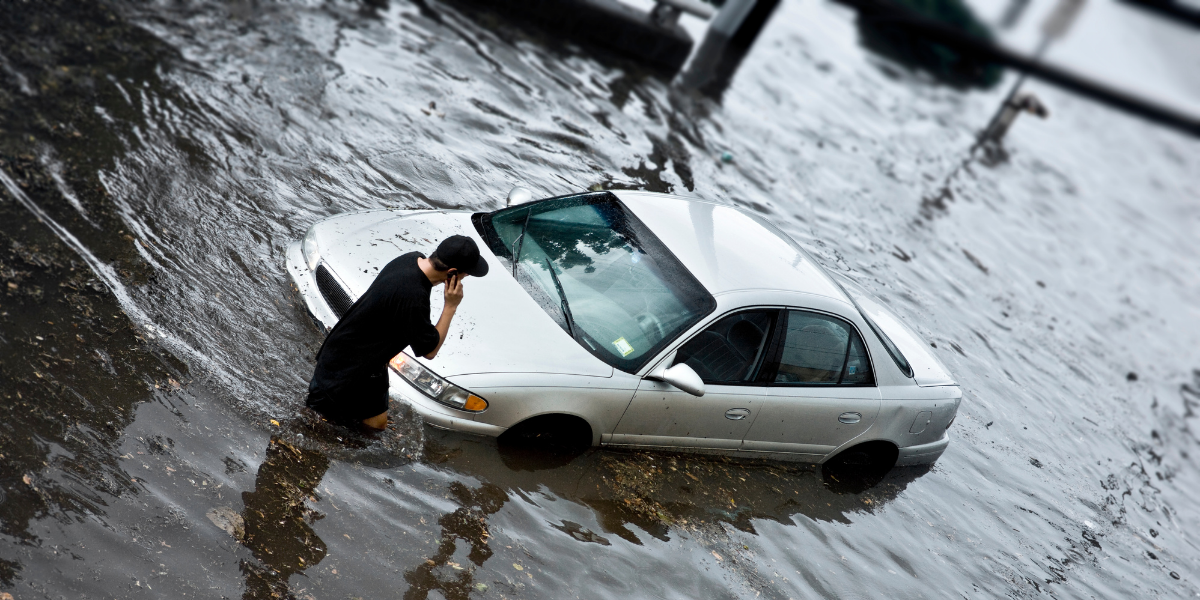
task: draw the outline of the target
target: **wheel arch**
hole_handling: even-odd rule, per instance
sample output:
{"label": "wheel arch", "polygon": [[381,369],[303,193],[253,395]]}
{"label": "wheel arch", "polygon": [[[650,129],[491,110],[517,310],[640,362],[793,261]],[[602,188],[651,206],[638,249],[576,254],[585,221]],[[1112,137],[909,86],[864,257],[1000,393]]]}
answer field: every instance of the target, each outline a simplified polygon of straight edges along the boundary
{"label": "wheel arch", "polygon": [[899,457],[899,446],[891,440],[877,438],[868,440],[856,441],[848,444],[832,452],[819,463],[824,465],[855,460],[857,455],[862,455],[868,462],[881,466],[885,463],[889,469],[895,465]]}
{"label": "wheel arch", "polygon": [[501,442],[527,431],[541,429],[583,427],[587,428],[586,440],[588,447],[599,446],[601,437],[601,429],[584,415],[572,412],[550,410],[526,416],[516,423],[506,429],[498,438]]}

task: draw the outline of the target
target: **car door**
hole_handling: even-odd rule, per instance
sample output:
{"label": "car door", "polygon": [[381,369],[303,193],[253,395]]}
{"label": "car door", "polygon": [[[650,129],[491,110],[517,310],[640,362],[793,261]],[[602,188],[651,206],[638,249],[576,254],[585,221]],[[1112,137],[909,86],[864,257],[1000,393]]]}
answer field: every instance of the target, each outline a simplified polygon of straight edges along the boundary
{"label": "car door", "polygon": [[666,446],[737,450],[766,398],[766,388],[759,379],[761,365],[768,351],[779,309],[753,309],[724,317],[690,339],[677,349],[670,365],[685,363],[698,373],[705,384],[705,395],[697,398],[666,383],[644,379],[615,430],[610,443],[624,445]]}
{"label": "car door", "polygon": [[811,311],[790,309],[782,312],[777,343],[761,371],[768,380],[766,396],[759,414],[743,441],[742,450],[812,455],[814,459],[823,456],[864,432],[877,418],[880,407],[880,394],[876,386],[870,359],[860,334],[851,323],[835,316]]}

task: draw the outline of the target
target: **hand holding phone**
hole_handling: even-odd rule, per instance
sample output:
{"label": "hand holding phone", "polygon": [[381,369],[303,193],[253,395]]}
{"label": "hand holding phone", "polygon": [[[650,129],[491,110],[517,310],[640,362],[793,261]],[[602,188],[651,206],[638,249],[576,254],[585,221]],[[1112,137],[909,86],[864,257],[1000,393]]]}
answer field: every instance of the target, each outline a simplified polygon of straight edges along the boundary
{"label": "hand holding phone", "polygon": [[449,275],[445,283],[444,297],[446,306],[451,307],[457,307],[463,298],[463,294],[462,279],[456,270],[451,270]]}

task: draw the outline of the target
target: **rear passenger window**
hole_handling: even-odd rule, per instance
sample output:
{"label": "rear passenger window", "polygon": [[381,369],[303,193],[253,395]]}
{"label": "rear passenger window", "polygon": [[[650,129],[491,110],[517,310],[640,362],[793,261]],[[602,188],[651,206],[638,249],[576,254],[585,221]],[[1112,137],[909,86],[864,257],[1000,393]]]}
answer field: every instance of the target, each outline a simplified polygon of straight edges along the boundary
{"label": "rear passenger window", "polygon": [[723,318],[687,342],[679,349],[674,364],[685,363],[695,371],[706,384],[743,384],[753,381],[767,345],[777,310],[743,312]]}
{"label": "rear passenger window", "polygon": [[862,341],[855,329],[843,320],[818,314],[801,311],[787,311],[787,323],[775,379],[775,384],[812,385],[870,385],[874,382],[869,360]]}

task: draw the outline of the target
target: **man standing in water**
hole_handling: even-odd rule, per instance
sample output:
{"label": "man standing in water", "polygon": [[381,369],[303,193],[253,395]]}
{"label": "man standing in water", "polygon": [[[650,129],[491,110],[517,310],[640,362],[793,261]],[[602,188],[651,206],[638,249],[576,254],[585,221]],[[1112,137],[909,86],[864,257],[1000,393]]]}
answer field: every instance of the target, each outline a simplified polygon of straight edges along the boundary
{"label": "man standing in water", "polygon": [[[485,276],[489,268],[472,238],[455,235],[444,240],[428,258],[415,251],[400,256],[385,266],[365,293],[355,302],[331,331],[320,349],[306,404],[330,420],[347,425],[359,423],[374,429],[384,429],[387,423],[388,385],[387,363],[408,346],[414,355],[435,358],[445,340],[456,309],[463,298],[462,280],[468,276]],[[436,326],[430,323],[430,295],[433,285],[444,284],[445,305]]]}

